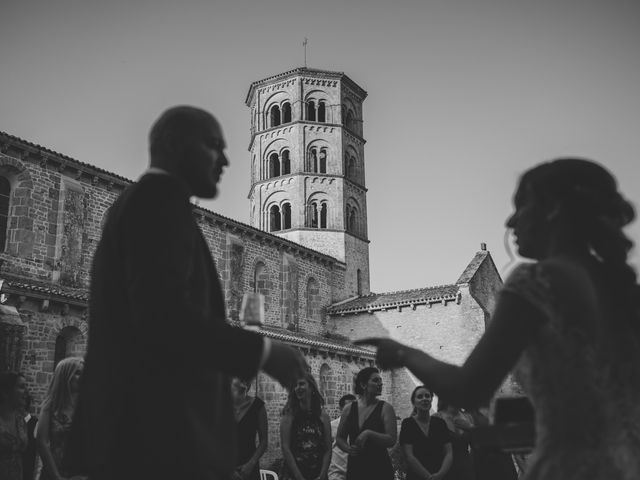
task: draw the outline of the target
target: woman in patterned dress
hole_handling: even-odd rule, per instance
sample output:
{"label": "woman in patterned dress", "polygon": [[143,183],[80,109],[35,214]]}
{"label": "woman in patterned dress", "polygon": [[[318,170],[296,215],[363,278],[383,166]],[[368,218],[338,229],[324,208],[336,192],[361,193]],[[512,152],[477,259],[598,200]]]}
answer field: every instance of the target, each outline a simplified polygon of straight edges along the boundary
{"label": "woman in patterned dress", "polygon": [[82,358],[76,357],[69,357],[60,361],[56,366],[47,396],[43,404],[39,421],[36,428],[36,440],[43,466],[40,476],[40,480],[59,480],[68,478],[61,466],[66,442],[70,429],[84,363]]}
{"label": "woman in patterned dress", "polygon": [[0,373],[0,480],[23,480],[22,455],[27,446],[26,424],[23,417],[23,412],[26,392],[24,378],[20,374],[12,372]]}
{"label": "woman in patterned dress", "polygon": [[299,379],[290,391],[281,422],[280,428],[282,452],[284,459],[284,466],[282,476],[284,480],[326,480],[331,456],[331,429],[329,415],[323,410],[324,400],[319,392],[315,378],[311,374],[307,374]]}
{"label": "woman in patterned dress", "polygon": [[622,229],[636,217],[633,207],[619,192],[614,177],[598,163],[582,159],[564,158],[538,165],[522,176],[514,198],[515,212],[507,221],[507,227],[513,230],[520,255],[534,261],[519,265],[508,278],[500,294],[491,320],[483,336],[462,366],[444,363],[425,353],[388,339],[366,339],[367,343],[378,345],[377,362],[387,368],[407,367],[427,385],[456,405],[474,408],[489,399],[512,368],[533,404],[536,415],[536,445],[527,465],[526,480],[631,480],[640,478],[640,308],[640,288],[635,271],[627,262],[627,254],[633,245]]}

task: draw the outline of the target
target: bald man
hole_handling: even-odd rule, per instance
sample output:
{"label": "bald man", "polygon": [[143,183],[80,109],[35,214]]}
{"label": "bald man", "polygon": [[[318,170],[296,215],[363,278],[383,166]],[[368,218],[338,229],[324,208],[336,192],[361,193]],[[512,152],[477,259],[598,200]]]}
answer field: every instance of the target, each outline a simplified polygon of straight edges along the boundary
{"label": "bald man", "polygon": [[235,466],[235,429],[230,390],[230,376],[252,377],[261,369],[287,387],[307,369],[300,352],[257,334],[227,324],[224,297],[210,250],[192,214],[190,197],[215,198],[223,169],[229,165],[221,126],[211,114],[193,107],[173,107],[162,114],[150,131],[150,168],[117,199],[110,210],[93,262],[90,302],[89,341],[81,390],[66,458],[71,471],[96,479],[211,480],[228,479]]}

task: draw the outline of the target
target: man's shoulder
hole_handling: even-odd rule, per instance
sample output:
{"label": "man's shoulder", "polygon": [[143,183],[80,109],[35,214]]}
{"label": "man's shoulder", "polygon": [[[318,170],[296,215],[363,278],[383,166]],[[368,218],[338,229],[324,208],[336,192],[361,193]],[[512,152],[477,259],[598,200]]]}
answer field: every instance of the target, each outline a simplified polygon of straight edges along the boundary
{"label": "man's shoulder", "polygon": [[169,206],[176,207],[180,205],[189,206],[189,196],[179,181],[169,175],[153,174],[145,174],[137,181],[128,186],[122,193],[115,204],[125,208],[129,210],[133,207],[138,206],[147,211],[156,207],[160,209],[165,209]]}

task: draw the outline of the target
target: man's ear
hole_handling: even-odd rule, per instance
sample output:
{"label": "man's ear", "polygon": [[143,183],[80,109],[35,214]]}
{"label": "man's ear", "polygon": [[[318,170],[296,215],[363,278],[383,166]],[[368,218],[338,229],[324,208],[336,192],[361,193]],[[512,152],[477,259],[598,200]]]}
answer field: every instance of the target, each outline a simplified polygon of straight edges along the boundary
{"label": "man's ear", "polygon": [[167,153],[169,157],[175,157],[180,155],[183,150],[184,146],[183,142],[183,138],[174,131],[170,130],[166,130],[161,137],[161,143],[163,151]]}

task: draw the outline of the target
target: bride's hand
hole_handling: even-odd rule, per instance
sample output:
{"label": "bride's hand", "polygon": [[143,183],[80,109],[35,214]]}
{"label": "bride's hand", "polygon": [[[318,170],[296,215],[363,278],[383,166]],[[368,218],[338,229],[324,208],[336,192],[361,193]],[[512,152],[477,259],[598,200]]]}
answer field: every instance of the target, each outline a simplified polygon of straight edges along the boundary
{"label": "bride's hand", "polygon": [[398,368],[406,366],[405,352],[409,348],[394,340],[388,338],[374,337],[368,337],[352,342],[356,345],[370,345],[377,348],[376,363],[383,369],[389,369]]}

